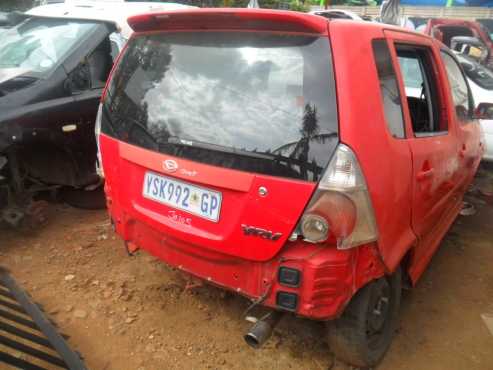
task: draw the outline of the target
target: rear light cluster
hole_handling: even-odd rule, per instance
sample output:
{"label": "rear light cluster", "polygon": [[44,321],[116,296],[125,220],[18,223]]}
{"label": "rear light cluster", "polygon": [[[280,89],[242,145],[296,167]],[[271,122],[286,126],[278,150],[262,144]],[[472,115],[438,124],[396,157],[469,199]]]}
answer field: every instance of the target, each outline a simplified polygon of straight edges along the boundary
{"label": "rear light cluster", "polygon": [[316,191],[303,215],[297,228],[297,232],[301,234],[305,241],[313,243],[330,242],[335,243],[338,249],[348,249],[377,239],[377,232],[374,214],[366,183],[357,159],[351,149],[343,144],[339,144],[337,149],[319,183]]}
{"label": "rear light cluster", "polygon": [[104,178],[104,173],[102,165],[102,159],[101,155],[99,138],[101,133],[102,108],[102,103],[100,103],[99,106],[96,118],[95,127],[95,132],[97,148],[96,173],[102,178]]}

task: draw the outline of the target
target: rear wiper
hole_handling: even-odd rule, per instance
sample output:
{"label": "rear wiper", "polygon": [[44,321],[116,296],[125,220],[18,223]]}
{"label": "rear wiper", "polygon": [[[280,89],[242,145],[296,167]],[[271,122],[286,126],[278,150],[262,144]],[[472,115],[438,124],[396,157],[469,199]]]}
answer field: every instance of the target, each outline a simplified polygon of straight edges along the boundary
{"label": "rear wiper", "polygon": [[[233,154],[244,157],[262,159],[267,159],[281,162],[285,162],[291,165],[304,165],[306,161],[297,159],[291,154],[290,156],[286,156],[279,154],[282,149],[291,146],[297,147],[296,146],[300,141],[296,141],[282,146],[271,152],[254,152],[242,149],[238,149],[216,144],[205,143],[201,141],[182,139],[173,135],[168,138],[168,143],[173,145],[196,148],[208,150],[223,153]],[[314,135],[310,140],[330,139],[339,137],[337,133],[329,133],[327,134],[322,134]]]}
{"label": "rear wiper", "polygon": [[190,140],[182,139],[174,136],[168,137],[168,143],[179,146],[191,147],[219,152],[252,158],[263,159],[269,159],[269,160],[282,158],[281,156],[269,153],[263,152],[253,152],[245,150],[214,144],[194,140]]}

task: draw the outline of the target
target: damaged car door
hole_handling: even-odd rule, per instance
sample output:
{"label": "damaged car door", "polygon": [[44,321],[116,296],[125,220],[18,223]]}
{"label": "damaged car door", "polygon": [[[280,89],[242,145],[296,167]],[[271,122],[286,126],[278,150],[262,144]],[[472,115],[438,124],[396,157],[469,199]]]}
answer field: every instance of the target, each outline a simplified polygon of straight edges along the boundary
{"label": "damaged car door", "polygon": [[83,188],[98,181],[95,171],[96,145],[93,133],[98,101],[105,81],[113,63],[109,36],[115,31],[114,23],[99,21],[41,17],[32,17],[5,33],[0,48],[0,158],[0,209],[3,220],[16,226],[32,207],[33,196],[40,191],[66,186],[74,188]]}

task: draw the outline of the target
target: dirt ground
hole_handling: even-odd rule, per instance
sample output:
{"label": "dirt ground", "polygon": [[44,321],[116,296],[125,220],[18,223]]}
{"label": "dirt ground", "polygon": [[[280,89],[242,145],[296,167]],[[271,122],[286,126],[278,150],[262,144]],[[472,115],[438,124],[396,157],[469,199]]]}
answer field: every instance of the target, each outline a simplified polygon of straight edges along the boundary
{"label": "dirt ground", "polygon": [[[70,345],[82,353],[89,369],[106,370],[208,369],[268,370],[285,369],[315,370],[346,369],[344,365],[334,361],[324,340],[323,326],[318,323],[289,316],[284,317],[270,341],[260,350],[253,350],[244,344],[242,337],[250,324],[240,317],[249,301],[208,286],[185,289],[187,281],[178,273],[141,251],[133,258],[126,255],[122,241],[111,232],[105,211],[82,211],[62,205],[51,205],[49,209],[49,223],[36,233],[28,235],[4,229],[0,231],[0,265],[9,268],[16,279],[45,309],[63,332],[70,336]],[[493,204],[485,202],[486,197],[478,195],[477,189],[466,197],[476,205],[477,213],[472,216],[459,216],[416,288],[404,294],[400,328],[390,349],[378,370],[493,370],[493,334],[489,332],[481,315],[493,315]]]}

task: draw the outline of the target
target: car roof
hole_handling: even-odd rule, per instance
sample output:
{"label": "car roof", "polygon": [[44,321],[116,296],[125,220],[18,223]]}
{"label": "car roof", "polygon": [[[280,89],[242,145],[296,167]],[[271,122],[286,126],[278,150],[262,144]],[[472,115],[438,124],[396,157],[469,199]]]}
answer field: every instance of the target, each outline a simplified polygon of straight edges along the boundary
{"label": "car roof", "polygon": [[27,11],[26,14],[33,16],[55,18],[78,19],[100,21],[113,23],[120,30],[122,35],[128,39],[133,31],[126,22],[129,17],[144,13],[147,14],[155,12],[161,12],[170,10],[187,9],[196,7],[175,3],[165,2],[142,2],[134,3],[118,1],[102,1],[87,0],[83,1],[71,1],[63,3],[58,3],[39,6]]}

